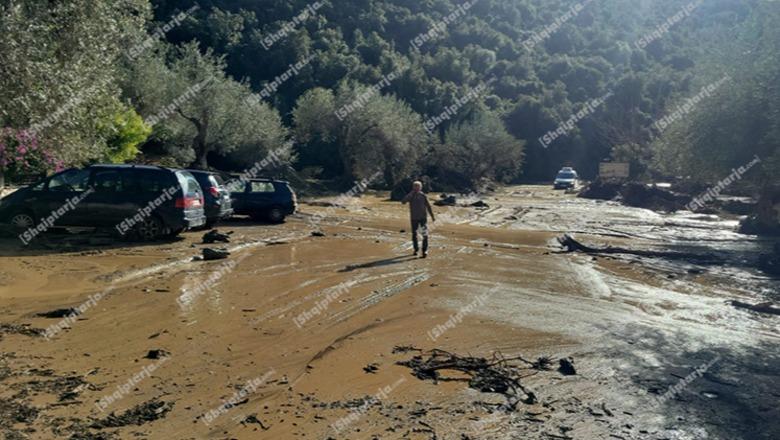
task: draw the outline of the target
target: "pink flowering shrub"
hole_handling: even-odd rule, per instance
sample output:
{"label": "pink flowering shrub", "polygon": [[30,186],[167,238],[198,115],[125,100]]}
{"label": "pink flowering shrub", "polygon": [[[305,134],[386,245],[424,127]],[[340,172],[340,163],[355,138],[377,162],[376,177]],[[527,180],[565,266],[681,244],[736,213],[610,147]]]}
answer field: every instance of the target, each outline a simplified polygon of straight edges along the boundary
{"label": "pink flowering shrub", "polygon": [[0,173],[4,173],[9,177],[13,178],[17,176],[44,173],[52,170],[59,171],[64,167],[62,161],[55,159],[49,151],[39,145],[36,135],[27,130],[18,130],[10,128],[3,128],[0,132]]}

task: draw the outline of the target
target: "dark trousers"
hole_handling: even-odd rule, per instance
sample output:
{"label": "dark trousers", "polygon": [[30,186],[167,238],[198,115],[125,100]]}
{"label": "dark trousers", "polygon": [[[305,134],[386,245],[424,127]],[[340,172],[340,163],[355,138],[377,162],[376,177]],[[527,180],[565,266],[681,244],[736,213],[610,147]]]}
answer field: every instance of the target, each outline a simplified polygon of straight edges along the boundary
{"label": "dark trousers", "polygon": [[428,236],[427,219],[413,220],[415,219],[411,220],[412,238],[414,250],[416,253],[419,249],[418,238],[418,229],[420,229],[423,237],[423,252],[426,253],[428,249]]}

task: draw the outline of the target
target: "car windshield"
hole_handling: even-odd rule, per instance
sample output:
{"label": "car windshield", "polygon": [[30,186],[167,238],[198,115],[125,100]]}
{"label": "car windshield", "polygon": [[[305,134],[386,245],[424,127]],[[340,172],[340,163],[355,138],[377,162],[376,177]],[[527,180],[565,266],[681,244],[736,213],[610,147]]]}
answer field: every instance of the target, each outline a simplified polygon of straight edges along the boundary
{"label": "car windshield", "polygon": [[572,179],[576,178],[576,174],[572,172],[562,172],[558,174],[557,179]]}

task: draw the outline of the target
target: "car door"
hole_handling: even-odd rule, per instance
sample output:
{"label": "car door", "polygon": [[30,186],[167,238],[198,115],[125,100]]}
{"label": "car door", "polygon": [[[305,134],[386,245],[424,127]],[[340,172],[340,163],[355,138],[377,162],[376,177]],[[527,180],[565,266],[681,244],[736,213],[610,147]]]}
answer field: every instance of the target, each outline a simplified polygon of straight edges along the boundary
{"label": "car door", "polygon": [[263,213],[273,205],[274,200],[275,188],[272,182],[258,181],[249,181],[248,210],[254,214],[259,214]]}
{"label": "car door", "polygon": [[247,201],[249,196],[250,182],[238,182],[232,181],[227,184],[226,188],[230,193],[231,203],[235,213],[239,215],[248,215],[248,205]]}
{"label": "car door", "polygon": [[37,214],[39,222],[50,218],[56,219],[54,224],[58,226],[81,226],[88,218],[88,204],[85,198],[89,198],[88,185],[91,173],[89,169],[71,169],[55,175],[50,178],[46,184],[45,190],[39,193],[40,200],[35,204],[39,210]]}
{"label": "car door", "polygon": [[110,168],[102,169],[98,168],[92,172],[90,187],[94,190],[86,199],[89,219],[87,226],[106,227],[112,227],[122,222],[130,212],[134,212],[135,205],[129,197],[132,191],[131,169],[126,170]]}

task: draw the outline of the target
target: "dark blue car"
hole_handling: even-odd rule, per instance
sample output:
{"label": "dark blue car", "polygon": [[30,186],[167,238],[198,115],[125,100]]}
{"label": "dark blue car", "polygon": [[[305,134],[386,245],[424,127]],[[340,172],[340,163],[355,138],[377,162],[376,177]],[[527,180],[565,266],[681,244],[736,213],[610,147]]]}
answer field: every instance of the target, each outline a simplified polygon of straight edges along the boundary
{"label": "dark blue car", "polygon": [[251,179],[244,182],[243,181],[227,185],[232,188],[231,195],[233,209],[236,215],[247,215],[256,220],[262,220],[277,223],[283,222],[286,216],[293,214],[297,208],[297,197],[287,181],[267,179]]}
{"label": "dark blue car", "polygon": [[126,236],[142,240],[152,240],[166,236],[174,236],[185,230],[205,225],[206,219],[203,206],[203,193],[197,181],[189,172],[157,166],[129,165],[95,165],[82,169],[70,169],[56,174],[37,183],[18,190],[0,201],[0,222],[10,224],[25,242],[54,226],[107,228]]}

